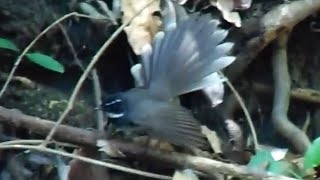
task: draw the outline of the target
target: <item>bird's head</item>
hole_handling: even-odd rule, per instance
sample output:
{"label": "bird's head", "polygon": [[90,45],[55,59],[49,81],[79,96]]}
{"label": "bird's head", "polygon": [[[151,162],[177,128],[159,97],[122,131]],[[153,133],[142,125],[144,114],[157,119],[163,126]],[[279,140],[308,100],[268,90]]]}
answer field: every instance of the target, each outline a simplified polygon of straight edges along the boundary
{"label": "bird's head", "polygon": [[111,122],[116,124],[120,124],[126,125],[130,124],[130,122],[127,117],[128,111],[126,99],[125,97],[120,94],[122,93],[118,93],[116,94],[115,94],[105,97],[102,102],[102,107],[101,107],[103,111],[108,118],[110,118]]}

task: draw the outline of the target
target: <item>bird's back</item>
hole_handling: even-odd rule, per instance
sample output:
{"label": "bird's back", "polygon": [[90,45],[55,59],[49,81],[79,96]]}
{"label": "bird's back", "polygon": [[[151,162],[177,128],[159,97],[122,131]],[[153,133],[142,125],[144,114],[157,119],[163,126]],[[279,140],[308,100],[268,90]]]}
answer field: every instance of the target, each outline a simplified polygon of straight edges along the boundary
{"label": "bird's back", "polygon": [[197,120],[193,118],[192,114],[186,109],[182,107],[171,102],[161,100],[153,98],[152,94],[148,90],[144,89],[134,89],[129,91],[127,95],[129,96],[130,110],[128,116],[135,119],[130,120],[135,124],[141,127],[144,127],[149,136],[163,140],[171,143],[177,145],[188,147],[203,147],[206,145],[206,141],[204,137],[201,132],[200,125]]}

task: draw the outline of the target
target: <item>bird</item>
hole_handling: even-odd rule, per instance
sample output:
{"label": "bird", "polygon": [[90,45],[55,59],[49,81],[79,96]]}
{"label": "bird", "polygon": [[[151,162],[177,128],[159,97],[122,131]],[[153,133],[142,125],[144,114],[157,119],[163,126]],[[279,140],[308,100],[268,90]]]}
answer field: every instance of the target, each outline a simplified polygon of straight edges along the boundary
{"label": "bird", "polygon": [[174,102],[174,99],[184,94],[202,89],[216,83],[224,81],[217,72],[228,66],[235,61],[236,57],[231,55],[234,42],[224,42],[228,34],[228,30],[219,27],[220,21],[211,17],[210,15],[194,13],[180,21],[173,23],[166,29],[157,33],[151,43],[143,46],[142,51],[140,64],[142,68],[143,85],[129,90],[108,95],[102,102],[102,108],[104,112],[110,119],[112,123],[118,126],[138,127],[150,137],[165,141],[178,146],[194,148],[200,148],[207,145],[207,141],[201,131],[201,123],[192,115],[191,111]]}

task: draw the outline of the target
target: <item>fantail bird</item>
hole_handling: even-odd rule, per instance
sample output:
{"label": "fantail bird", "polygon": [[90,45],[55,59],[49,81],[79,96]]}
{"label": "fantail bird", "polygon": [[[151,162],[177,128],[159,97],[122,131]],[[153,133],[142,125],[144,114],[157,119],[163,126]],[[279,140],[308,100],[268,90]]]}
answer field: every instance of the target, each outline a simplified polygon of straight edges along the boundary
{"label": "fantail bird", "polygon": [[111,122],[118,125],[133,125],[142,128],[149,136],[169,142],[173,144],[188,147],[201,147],[207,144],[201,132],[200,124],[187,109],[172,102],[173,98],[186,93],[202,89],[210,85],[223,81],[216,72],[224,68],[230,64],[235,60],[235,56],[228,56],[233,46],[231,42],[222,43],[228,34],[227,30],[219,29],[219,20],[213,20],[207,15],[202,15],[194,14],[167,28],[165,32],[158,32],[155,37],[151,45],[148,44],[143,47],[142,59],[141,63],[144,83],[142,87],[137,87],[125,92],[114,94],[106,98],[103,102],[102,107],[107,116],[111,118]]}

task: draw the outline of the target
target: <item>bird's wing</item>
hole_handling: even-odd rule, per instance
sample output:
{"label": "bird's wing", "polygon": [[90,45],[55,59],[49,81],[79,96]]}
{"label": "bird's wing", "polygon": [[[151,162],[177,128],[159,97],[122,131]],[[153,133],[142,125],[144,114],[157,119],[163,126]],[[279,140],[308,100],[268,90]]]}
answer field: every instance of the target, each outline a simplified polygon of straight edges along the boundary
{"label": "bird's wing", "polygon": [[140,126],[145,128],[148,134],[152,137],[158,138],[176,145],[180,145],[186,147],[194,147],[203,148],[208,146],[207,142],[204,136],[201,131],[200,123],[195,119],[193,117],[189,111],[180,106],[173,105],[173,104],[164,103],[159,105],[158,103],[156,112],[152,113],[152,117],[146,117],[151,119],[143,119],[135,121],[136,124]]}
{"label": "bird's wing", "polygon": [[154,40],[151,45],[148,44],[143,47],[142,62],[145,80],[145,87],[149,89],[153,94],[161,99],[170,99],[173,97],[193,91],[202,89],[219,81],[222,81],[216,72],[231,64],[236,58],[228,55],[233,46],[233,43],[221,43],[226,37],[229,31],[218,28],[219,22],[218,20],[212,20],[209,15],[203,15],[193,14],[188,18],[181,21],[164,32],[158,32],[155,36]]}

